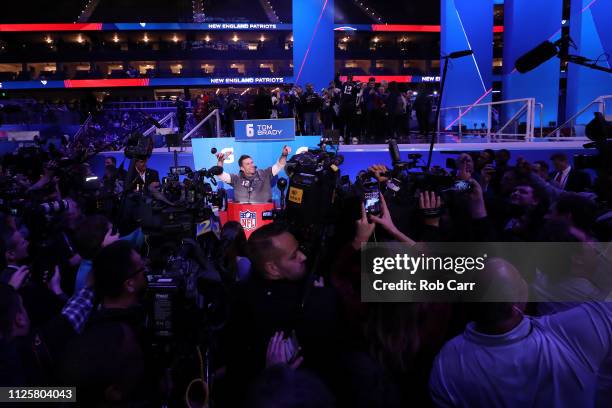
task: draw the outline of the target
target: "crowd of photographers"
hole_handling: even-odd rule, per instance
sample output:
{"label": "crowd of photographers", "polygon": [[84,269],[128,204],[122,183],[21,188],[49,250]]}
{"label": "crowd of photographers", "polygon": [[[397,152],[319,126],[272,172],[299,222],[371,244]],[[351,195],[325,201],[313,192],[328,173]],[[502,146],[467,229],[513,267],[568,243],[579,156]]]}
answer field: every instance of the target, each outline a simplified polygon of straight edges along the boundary
{"label": "crowd of photographers", "polygon": [[[274,222],[255,231],[248,240],[240,224],[232,221],[195,242],[191,255],[202,268],[201,275],[214,274],[216,278],[197,280],[205,305],[196,315],[180,310],[184,327],[165,343],[153,334],[164,330],[150,326],[160,308],[148,308],[146,299],[155,263],[150,261],[151,243],[142,239],[142,228],[134,232],[117,222],[116,209],[122,189],[143,189],[115,182],[124,176],[110,157],[93,198],[89,184],[95,180],[85,158],[59,147],[46,151],[24,151],[3,158],[0,174],[2,185],[0,303],[0,386],[75,386],[78,403],[88,407],[181,405],[196,406],[302,407],[499,406],[608,406],[612,400],[612,313],[603,301],[608,291],[590,269],[572,257],[564,288],[582,300],[588,295],[592,303],[525,303],[485,303],[463,304],[433,303],[362,303],[360,299],[360,245],[373,240],[385,242],[519,241],[581,242],[610,241],[612,229],[612,180],[609,167],[597,169],[596,175],[576,168],[564,152],[531,163],[504,150],[459,154],[449,172],[463,187],[448,191],[416,191],[416,195],[401,196],[387,166],[372,163],[364,177],[372,177],[381,192],[379,214],[367,214],[361,195],[349,189],[338,201],[332,236],[325,239],[325,257],[313,277],[313,239],[308,228],[295,230],[290,222]],[[486,273],[511,293],[523,293],[538,283],[522,275],[507,261],[495,258],[486,264]],[[139,159],[135,169],[148,193],[158,192],[159,174]],[[350,122],[350,115],[343,110],[343,98],[357,99],[360,91],[338,90],[339,116]],[[365,97],[366,117],[376,119],[376,97]],[[322,107],[310,99],[311,88],[301,96],[312,109]],[[101,205],[100,197],[110,197],[110,205]],[[545,301],[545,289],[540,288],[540,300]]]}

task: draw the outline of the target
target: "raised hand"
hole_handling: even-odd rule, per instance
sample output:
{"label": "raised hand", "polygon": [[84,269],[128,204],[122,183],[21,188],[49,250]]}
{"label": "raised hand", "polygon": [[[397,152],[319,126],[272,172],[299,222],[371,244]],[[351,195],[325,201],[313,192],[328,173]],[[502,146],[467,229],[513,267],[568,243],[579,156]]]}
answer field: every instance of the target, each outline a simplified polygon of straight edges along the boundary
{"label": "raised hand", "polygon": [[372,172],[379,183],[380,182],[384,182],[388,180],[388,177],[381,175],[384,173],[388,172],[388,168],[385,165],[381,164],[374,164],[368,168],[368,171]]}
{"label": "raised hand", "polygon": [[30,272],[28,267],[26,266],[22,266],[19,268],[14,272],[9,280],[8,284],[18,291],[23,284],[23,283],[29,274]]}
{"label": "raised hand", "polygon": [[285,341],[283,332],[276,332],[269,341],[266,357],[266,367],[269,367],[280,364],[288,364],[291,368],[295,369],[299,367],[303,361],[303,357],[297,355],[299,351],[294,342],[288,339]]}
{"label": "raised hand", "polygon": [[282,154],[281,155],[286,157],[290,154],[292,150],[290,146],[285,145],[282,150]]}
{"label": "raised hand", "polygon": [[356,235],[353,241],[353,247],[357,250],[361,248],[361,243],[367,243],[375,228],[375,224],[370,222],[368,219],[364,204],[362,202],[361,207],[361,218],[356,221]]}

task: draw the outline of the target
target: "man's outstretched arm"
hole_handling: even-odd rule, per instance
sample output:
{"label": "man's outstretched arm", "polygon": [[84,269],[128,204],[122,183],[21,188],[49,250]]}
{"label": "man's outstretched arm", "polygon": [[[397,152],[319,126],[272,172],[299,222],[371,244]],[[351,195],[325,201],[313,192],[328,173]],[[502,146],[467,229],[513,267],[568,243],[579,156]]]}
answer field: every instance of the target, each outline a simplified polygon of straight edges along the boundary
{"label": "man's outstretched arm", "polygon": [[275,176],[285,167],[287,160],[288,154],[292,153],[291,152],[291,147],[285,145],[283,148],[281,155],[278,160],[272,167],[272,175]]}

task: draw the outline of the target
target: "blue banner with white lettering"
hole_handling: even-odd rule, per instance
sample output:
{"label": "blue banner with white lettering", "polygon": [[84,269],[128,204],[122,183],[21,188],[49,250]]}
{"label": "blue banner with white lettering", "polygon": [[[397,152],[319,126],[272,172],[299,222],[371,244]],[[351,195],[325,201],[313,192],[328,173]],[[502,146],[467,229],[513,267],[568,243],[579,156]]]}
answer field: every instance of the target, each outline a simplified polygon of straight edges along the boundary
{"label": "blue banner with white lettering", "polygon": [[239,142],[268,141],[295,140],[295,121],[292,117],[286,119],[274,119],[252,120],[237,120],[234,122],[235,132],[235,140]]}

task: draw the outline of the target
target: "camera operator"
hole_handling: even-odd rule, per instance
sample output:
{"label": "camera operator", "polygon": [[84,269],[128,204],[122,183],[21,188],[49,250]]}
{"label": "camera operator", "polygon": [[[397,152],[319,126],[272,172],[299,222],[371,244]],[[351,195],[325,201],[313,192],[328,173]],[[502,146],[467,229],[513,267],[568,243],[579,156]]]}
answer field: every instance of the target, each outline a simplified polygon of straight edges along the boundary
{"label": "camera operator", "polygon": [[104,178],[107,178],[106,174],[109,173],[113,175],[116,179],[120,180],[124,180],[128,173],[122,168],[117,168],[117,162],[115,157],[111,156],[108,156],[104,158],[105,174]]}
{"label": "camera operator", "polygon": [[44,165],[43,172],[39,179],[28,188],[27,192],[35,196],[44,201],[61,199],[61,196],[59,188],[59,183],[60,179],[57,174],[57,163],[53,161],[49,161]]}
{"label": "camera operator", "polygon": [[161,184],[160,185],[159,173],[155,170],[147,167],[148,157],[139,157],[135,159],[135,165],[136,175],[131,183],[131,191],[141,192],[146,196],[150,196],[168,205],[175,205],[167,199],[160,190]]}
{"label": "camera operator", "polygon": [[136,174],[130,183],[130,191],[142,191],[145,195],[149,195],[151,192],[151,187],[158,188],[160,184],[159,174],[156,170],[147,168],[148,158],[142,157],[135,158],[135,166]]}
{"label": "camera operator", "polygon": [[275,223],[261,227],[252,234],[248,242],[248,250],[256,274],[244,284],[238,286],[235,296],[236,302],[233,306],[231,316],[227,328],[228,374],[238,389],[255,377],[264,367],[266,352],[270,338],[277,332],[290,333],[294,332],[303,349],[304,365],[327,378],[332,375],[333,361],[336,332],[336,298],[333,290],[309,279],[306,263],[306,257],[301,251],[296,238],[282,226]]}
{"label": "camera operator", "polygon": [[[262,170],[257,169],[252,158],[247,155],[243,155],[239,158],[238,162],[240,169],[239,174],[232,174],[224,172],[218,176],[218,179],[230,185],[234,188],[234,200],[238,202],[263,203],[272,201],[272,197],[271,182],[273,177],[280,173],[286,164],[288,155],[292,152],[290,146],[284,146],[277,162],[272,166]],[[223,163],[230,153],[221,153],[217,154],[217,166],[223,167]]]}

